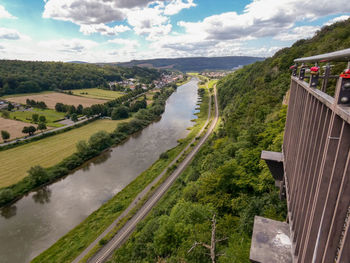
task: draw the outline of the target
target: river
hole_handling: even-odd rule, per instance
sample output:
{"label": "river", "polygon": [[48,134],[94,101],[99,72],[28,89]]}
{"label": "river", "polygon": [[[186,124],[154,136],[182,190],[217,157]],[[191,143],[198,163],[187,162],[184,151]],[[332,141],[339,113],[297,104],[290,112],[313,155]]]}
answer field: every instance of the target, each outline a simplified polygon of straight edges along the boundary
{"label": "river", "polygon": [[2,209],[0,215],[0,263],[15,263],[28,262],[53,244],[62,236],[82,221],[90,214],[122,189],[159,158],[161,153],[177,145],[177,140],[185,137],[188,133],[187,128],[193,125],[192,119],[196,118],[195,113],[197,98],[197,86],[198,80],[194,79],[178,88],[167,101],[165,110],[160,121],[153,123],[121,145],[112,148],[86,164],[68,176],[38,191],[30,193],[9,207]]}

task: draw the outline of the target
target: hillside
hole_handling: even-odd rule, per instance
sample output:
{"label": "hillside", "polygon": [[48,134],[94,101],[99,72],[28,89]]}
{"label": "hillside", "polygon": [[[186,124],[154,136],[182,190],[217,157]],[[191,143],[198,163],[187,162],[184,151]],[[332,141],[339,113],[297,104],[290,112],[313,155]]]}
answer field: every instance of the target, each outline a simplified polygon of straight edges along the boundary
{"label": "hillside", "polygon": [[149,83],[160,76],[159,70],[137,67],[128,68],[115,66],[100,66],[91,64],[79,63],[45,62],[37,62],[13,60],[0,60],[0,96],[8,94],[27,93],[61,89],[65,90],[70,89],[92,88],[99,87],[108,87],[108,81],[119,81],[126,78],[135,78],[144,83]]}
{"label": "hillside", "polygon": [[182,71],[186,72],[191,71],[218,70],[231,70],[236,67],[250,64],[257,61],[263,60],[264,58],[257,57],[241,56],[228,56],[226,57],[197,57],[181,58],[167,59],[165,58],[161,59],[139,60],[133,60],[129,62],[121,63],[117,63],[117,65],[126,67],[135,66],[150,67],[168,69],[173,69]]}
{"label": "hillside", "polygon": [[217,238],[228,238],[217,244],[218,262],[249,262],[249,250],[254,216],[258,215],[283,221],[286,217],[286,204],[279,200],[277,190],[274,185],[274,181],[265,163],[259,159],[262,150],[280,151],[283,137],[286,108],[281,102],[289,87],[290,77],[289,66],[293,64],[294,58],[329,52],[350,47],[350,20],[325,27],[311,39],[297,41],[292,47],[281,50],[272,57],[245,67],[219,81],[218,88],[222,118],[222,122],[215,135],[195,159],[192,164],[170,190],[166,196],[137,229],[128,242],[116,251],[112,262],[193,262],[211,262],[207,249],[200,246],[188,252],[195,242],[210,243],[211,231],[211,219],[214,213],[217,217]]}

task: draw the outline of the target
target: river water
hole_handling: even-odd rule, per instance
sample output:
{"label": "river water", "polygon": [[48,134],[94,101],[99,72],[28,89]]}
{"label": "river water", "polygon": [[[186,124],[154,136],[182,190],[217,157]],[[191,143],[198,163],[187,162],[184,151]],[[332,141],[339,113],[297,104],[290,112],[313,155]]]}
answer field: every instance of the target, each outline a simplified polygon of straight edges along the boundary
{"label": "river water", "polygon": [[167,102],[165,110],[160,121],[153,123],[138,134],[132,137],[123,144],[113,148],[83,166],[65,178],[40,190],[29,194],[18,201],[10,207],[0,210],[0,263],[15,263],[28,262],[50,246],[62,236],[82,221],[90,214],[122,189],[159,158],[161,153],[177,145],[177,140],[185,137],[188,133],[187,128],[193,125],[192,119],[196,118],[194,114],[197,100],[197,79],[192,79],[191,81],[179,87],[176,92],[171,95]]}

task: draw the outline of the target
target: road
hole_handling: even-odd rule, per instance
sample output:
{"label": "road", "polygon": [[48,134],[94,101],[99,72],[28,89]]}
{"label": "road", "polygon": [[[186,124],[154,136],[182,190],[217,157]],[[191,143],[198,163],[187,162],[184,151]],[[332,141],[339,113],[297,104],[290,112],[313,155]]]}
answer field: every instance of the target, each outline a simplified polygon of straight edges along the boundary
{"label": "road", "polygon": [[[114,250],[121,246],[127,239],[131,234],[137,225],[151,210],[179,176],[190,163],[191,161],[198,152],[203,144],[205,143],[213,131],[217,123],[219,115],[216,91],[216,86],[214,86],[215,110],[215,115],[213,120],[205,135],[200,139],[198,143],[194,148],[181,163],[178,167],[165,181],[155,192],[149,199],[138,211],[118,232],[113,238],[88,261],[90,263],[100,263],[106,261],[110,257]],[[208,119],[201,131],[207,126],[211,110],[210,106],[209,108]],[[72,262],[77,263],[84,256],[82,255]],[[193,140],[186,148],[184,151],[190,147],[190,144],[194,142]],[[97,240],[93,242],[96,245],[98,241]],[[177,158],[181,157],[181,152],[180,154]],[[209,100],[209,104],[211,107],[211,103]],[[93,247],[91,243],[91,249]],[[176,161],[175,159],[172,163]]]}
{"label": "road", "polygon": [[[83,119],[80,118],[80,120],[74,123],[68,124],[64,126],[57,128],[49,130],[29,136],[21,138],[16,139],[5,143],[1,143],[0,146],[0,147],[16,143],[20,141],[22,141],[29,140],[33,138],[42,136],[43,134],[47,134],[59,131],[70,127],[75,126],[90,120],[98,117],[98,115],[94,115],[93,117],[87,118],[87,117]],[[141,93],[131,98],[126,101],[127,102],[134,100],[140,97],[141,96],[145,95],[148,91]]]}
{"label": "road", "polygon": [[[21,141],[29,140],[33,138],[42,136],[43,134],[47,134],[59,131],[60,130],[67,129],[67,128],[81,124],[94,118],[98,116],[94,116],[92,117],[83,119],[71,124],[70,124],[60,127],[50,130],[45,131],[41,133],[38,133],[34,135],[22,138],[17,139],[12,141],[0,144],[0,147],[15,143]],[[30,123],[29,124],[30,126]]]}

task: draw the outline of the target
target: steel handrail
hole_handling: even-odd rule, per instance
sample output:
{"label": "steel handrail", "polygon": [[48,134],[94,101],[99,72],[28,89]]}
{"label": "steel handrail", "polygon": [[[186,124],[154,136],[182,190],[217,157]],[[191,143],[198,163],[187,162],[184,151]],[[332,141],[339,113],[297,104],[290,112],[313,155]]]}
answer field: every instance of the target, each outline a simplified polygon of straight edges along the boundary
{"label": "steel handrail", "polygon": [[346,62],[350,61],[350,48],[342,50],[333,52],[320,55],[313,56],[300,58],[295,59],[294,62],[298,63],[299,62],[303,63],[304,62],[328,62],[332,61],[341,62]]}

